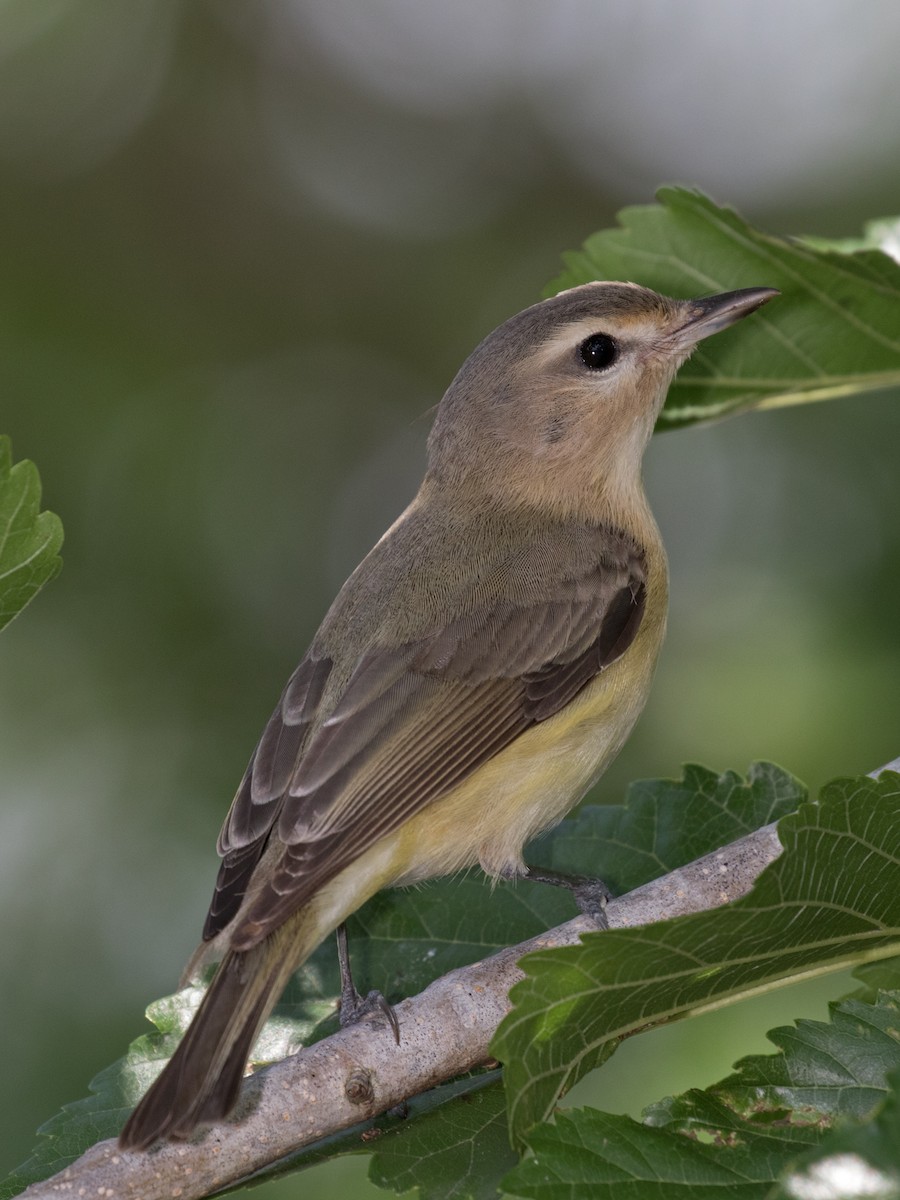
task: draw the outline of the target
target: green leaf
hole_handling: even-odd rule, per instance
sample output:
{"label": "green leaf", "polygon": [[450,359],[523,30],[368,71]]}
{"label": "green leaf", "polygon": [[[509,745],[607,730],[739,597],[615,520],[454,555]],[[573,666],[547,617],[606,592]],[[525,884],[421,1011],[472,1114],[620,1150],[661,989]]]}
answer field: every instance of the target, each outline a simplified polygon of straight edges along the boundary
{"label": "green leaf", "polygon": [[204,989],[192,987],[152,1004],[147,1013],[157,1029],[135,1040],[124,1058],[106,1068],[91,1081],[89,1096],[67,1105],[38,1130],[39,1141],[31,1157],[0,1183],[0,1200],[18,1195],[24,1188],[62,1170],[96,1142],[117,1135],[128,1113],[170,1056],[200,1003]]}
{"label": "green leaf", "polygon": [[500,1181],[518,1159],[509,1142],[504,1091],[498,1072],[493,1072],[488,1083],[475,1089],[470,1088],[403,1128],[396,1127],[380,1142],[369,1172],[372,1183],[400,1194],[415,1187],[421,1200],[496,1200]]}
{"label": "green leaf", "polygon": [[825,788],[819,804],[805,804],[778,827],[786,851],[764,872],[749,895],[724,908],[641,928],[585,935],[580,945],[530,954],[520,962],[527,977],[511,991],[514,1008],[499,1028],[491,1049],[505,1065],[511,1130],[520,1144],[532,1127],[547,1119],[559,1097],[583,1075],[609,1057],[620,1039],[649,1025],[703,1011],[787,982],[899,953],[900,940],[900,775],[885,771],[877,781],[866,777],[836,781]]}
{"label": "green leaf", "polygon": [[856,998],[871,1002],[879,991],[900,991],[900,957],[895,957],[864,964],[854,971],[854,976],[864,984],[863,988],[856,994]]}
{"label": "green leaf", "polygon": [[722,1131],[720,1136],[734,1143],[727,1148],[677,1132],[650,1128],[626,1116],[583,1110],[558,1115],[554,1125],[536,1128],[527,1140],[532,1155],[503,1180],[505,1190],[513,1195],[541,1200],[634,1200],[694,1200],[700,1194],[707,1200],[761,1200],[783,1167],[816,1140],[814,1131],[806,1127],[774,1126],[761,1132],[701,1092],[703,1122]]}
{"label": "green leaf", "polygon": [[12,465],[11,445],[8,437],[0,435],[0,629],[10,622],[29,602],[40,589],[60,571],[62,563],[58,555],[63,539],[62,525],[58,517],[51,513],[39,511],[41,491],[40,481],[36,467],[28,459]]}
{"label": "green leaf", "polygon": [[[849,1145],[868,1147],[867,1161],[888,1172],[887,1152],[897,1166],[895,1078],[889,1072],[900,1060],[898,992],[879,996],[875,1004],[862,1004],[853,997],[832,1006],[831,1022],[799,1021],[795,1029],[777,1029],[768,1036],[783,1048],[779,1054],[744,1058],[734,1075],[708,1089],[665,1100],[645,1111],[643,1121],[589,1110],[558,1115],[554,1124],[538,1127],[527,1139],[533,1155],[507,1176],[503,1186],[515,1195],[551,1200],[560,1197],[660,1197],[725,1196],[767,1197],[779,1177],[790,1178],[822,1159],[827,1147],[833,1155]],[[866,1193],[832,1191],[833,1196]]]}
{"label": "green leaf", "polygon": [[900,1012],[895,993],[881,995],[877,1003],[869,1004],[852,997],[831,1006],[831,1022],[798,1020],[794,1026],[776,1028],[767,1035],[782,1051],[780,1055],[746,1057],[736,1064],[736,1072],[715,1087],[716,1094],[727,1097],[729,1105],[748,1115],[762,1110],[791,1110],[796,1121],[806,1112],[811,1119],[845,1117],[864,1118],[884,1099],[886,1071],[900,1068],[900,1041],[898,1035]]}
{"label": "green leaf", "polygon": [[636,781],[628,786],[624,805],[588,806],[556,828],[548,837],[535,844],[528,854],[529,862],[562,871],[602,877],[614,895],[624,894],[796,810],[808,797],[807,788],[779,766],[764,762],[750,765],[746,781],[734,770],[719,774],[697,764],[687,764],[680,780],[661,779]]}
{"label": "green leaf", "polygon": [[493,954],[504,947],[532,937],[571,918],[578,911],[568,891],[522,880],[493,887],[479,872],[463,876],[435,881],[419,889],[386,891],[377,895],[348,922],[354,977],[360,981],[360,988],[376,987],[392,1000],[415,994],[446,972]]}
{"label": "green leaf", "polygon": [[895,261],[900,263],[900,217],[871,220],[865,223],[862,236],[857,238],[827,239],[807,235],[803,240],[808,244],[820,250],[835,250],[847,254],[865,250],[879,250]]}
{"label": "green leaf", "polygon": [[564,256],[565,270],[549,287],[549,293],[596,279],[634,280],[671,296],[688,297],[752,286],[778,287],[783,295],[739,326],[704,341],[676,378],[661,417],[662,424],[680,425],[755,406],[769,407],[834,397],[900,385],[900,265],[868,241],[851,252],[820,242],[778,237],[756,230],[731,209],[718,206],[697,191],[666,186],[658,191],[656,205],[626,208],[619,214],[620,228],[597,232],[577,251]]}

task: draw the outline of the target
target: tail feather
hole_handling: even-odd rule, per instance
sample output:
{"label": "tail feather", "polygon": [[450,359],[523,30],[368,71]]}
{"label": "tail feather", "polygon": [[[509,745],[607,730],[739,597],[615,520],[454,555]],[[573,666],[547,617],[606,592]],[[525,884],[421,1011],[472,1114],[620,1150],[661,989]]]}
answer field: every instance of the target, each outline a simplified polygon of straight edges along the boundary
{"label": "tail feather", "polygon": [[193,1115],[190,1124],[183,1132],[178,1128],[174,1128],[171,1135],[176,1138],[189,1136],[196,1125],[216,1122],[225,1118],[237,1104],[248,1060],[256,1038],[268,1015],[271,1006],[267,995],[260,998],[257,1012],[251,1015],[245,1028],[235,1042],[219,1073],[214,1087],[206,1098],[202,1108]]}
{"label": "tail feather", "polygon": [[[145,1149],[161,1138],[188,1138],[199,1124],[224,1119],[237,1102],[246,1064],[257,1035],[291,975],[331,930],[394,876],[387,873],[383,851],[376,847],[368,864],[365,855],[300,909],[257,944],[227,951],[189,1027],[167,1065],[130,1116],[119,1137],[120,1149]],[[201,948],[191,961],[189,970],[202,963],[209,950]],[[231,933],[231,944],[240,938],[241,925]]]}
{"label": "tail feather", "polygon": [[170,1060],[127,1121],[118,1140],[121,1149],[145,1149],[161,1138],[187,1138],[199,1123],[223,1119],[237,1102],[247,1059],[261,1027],[297,962],[289,956],[273,955],[269,940],[250,950],[226,954],[192,1022]]}

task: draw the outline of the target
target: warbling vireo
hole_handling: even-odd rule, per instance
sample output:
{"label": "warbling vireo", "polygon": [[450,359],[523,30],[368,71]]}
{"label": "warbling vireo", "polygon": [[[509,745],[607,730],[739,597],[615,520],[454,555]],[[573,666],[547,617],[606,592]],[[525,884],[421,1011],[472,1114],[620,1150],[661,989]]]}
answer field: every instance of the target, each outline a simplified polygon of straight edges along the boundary
{"label": "warbling vireo", "polygon": [[221,866],[201,945],[189,968],[222,959],[211,986],[170,1062],[131,1116],[120,1138],[122,1148],[144,1148],[161,1137],[184,1138],[200,1123],[223,1118],[235,1103],[253,1041],[291,974],[332,930],[377,891],[480,865],[490,876],[524,875],[523,846],[537,833],[555,824],[577,803],[619,750],[644,706],[666,624],[667,572],[664,549],[641,483],[641,458],[676,370],[698,341],[745,317],[778,293],[757,287],[696,300],[675,300],[627,283],[592,283],[563,292],[512,317],[486,338],[467,359],[440,404],[429,440],[427,469],[419,493],[343,586],[263,732],[219,837]]}

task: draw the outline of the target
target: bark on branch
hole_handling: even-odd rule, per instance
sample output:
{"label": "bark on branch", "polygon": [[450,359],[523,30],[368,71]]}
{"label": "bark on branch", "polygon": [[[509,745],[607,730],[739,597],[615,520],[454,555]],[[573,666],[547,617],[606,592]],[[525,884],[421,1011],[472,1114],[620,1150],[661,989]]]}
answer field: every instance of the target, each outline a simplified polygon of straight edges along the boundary
{"label": "bark on branch", "polygon": [[[121,1153],[113,1141],[100,1142],[58,1175],[26,1189],[28,1200],[64,1196],[103,1196],[126,1200],[190,1200],[208,1195],[320,1139],[371,1119],[409,1098],[489,1061],[490,1039],[509,1008],[508,991],[522,976],[517,961],[531,950],[574,944],[582,934],[597,928],[582,915],[531,940],[506,949],[482,961],[444,975],[419,994],[394,1007],[402,1030],[399,1049],[384,1018],[362,1021],[260,1072],[247,1081],[239,1108],[228,1122],[209,1128],[194,1142],[165,1145],[148,1153]],[[748,892],[759,874],[781,851],[774,825],[770,825],[609,903],[607,911],[611,927],[636,926],[717,907]]]}

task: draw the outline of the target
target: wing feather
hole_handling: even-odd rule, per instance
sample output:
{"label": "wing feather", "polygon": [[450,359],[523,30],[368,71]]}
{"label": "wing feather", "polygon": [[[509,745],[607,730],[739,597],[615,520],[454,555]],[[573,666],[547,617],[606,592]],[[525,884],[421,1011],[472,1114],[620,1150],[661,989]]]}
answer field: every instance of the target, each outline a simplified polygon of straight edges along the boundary
{"label": "wing feather", "polygon": [[222,858],[203,932],[203,941],[212,939],[233,920],[244,898],[250,878],[265,849],[273,826],[294,773],[332,667],[331,659],[314,659],[307,656],[291,676],[254,752],[234,799],[219,836],[217,847]]}
{"label": "wing feather", "polygon": [[495,604],[482,604],[397,646],[370,643],[326,707],[332,661],[315,647],[291,678],[262,738],[219,838],[225,856],[207,924],[212,936],[230,922],[241,907],[255,866],[273,835],[283,847],[271,873],[242,910],[230,937],[233,949],[249,949],[307,901],[329,879],[421,809],[445,795],[529,728],[559,712],[600,672],[625,652],[637,633],[645,607],[645,564],[641,551],[627,535],[594,526],[569,549],[538,542],[505,564],[505,582]]}

